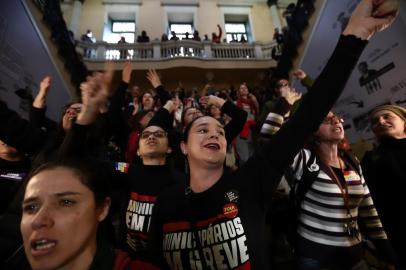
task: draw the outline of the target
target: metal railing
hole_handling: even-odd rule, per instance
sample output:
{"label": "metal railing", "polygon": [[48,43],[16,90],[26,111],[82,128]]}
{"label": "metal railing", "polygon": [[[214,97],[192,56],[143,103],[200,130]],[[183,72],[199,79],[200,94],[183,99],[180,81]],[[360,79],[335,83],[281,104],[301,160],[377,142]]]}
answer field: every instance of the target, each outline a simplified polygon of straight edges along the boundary
{"label": "metal railing", "polygon": [[78,52],[82,54],[85,60],[96,60],[100,61],[107,60],[153,60],[177,58],[219,59],[272,59],[271,55],[272,49],[276,46],[275,42],[265,44],[259,43],[243,43],[217,44],[209,42],[201,42],[190,40],[182,40],[180,41],[167,41],[165,42],[155,41],[147,43],[110,43],[102,42],[90,43],[78,41],[76,48]]}

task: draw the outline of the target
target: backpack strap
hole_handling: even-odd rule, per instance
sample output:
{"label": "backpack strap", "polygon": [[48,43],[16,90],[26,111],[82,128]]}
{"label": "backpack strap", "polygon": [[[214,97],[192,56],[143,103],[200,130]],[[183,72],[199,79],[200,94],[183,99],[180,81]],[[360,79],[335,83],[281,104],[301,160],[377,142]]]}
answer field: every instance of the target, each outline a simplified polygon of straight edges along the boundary
{"label": "backpack strap", "polygon": [[356,156],[352,153],[348,151],[341,151],[340,154],[341,158],[351,167],[351,169],[357,172],[359,176],[362,176],[362,170],[361,172],[360,162]]}
{"label": "backpack strap", "polygon": [[300,204],[304,198],[307,192],[310,188],[316,179],[318,175],[320,168],[318,164],[317,163],[317,159],[316,155],[312,150],[309,158],[306,163],[302,162],[303,166],[302,168],[303,172],[301,178],[297,180],[296,186],[292,189],[294,199],[295,207],[299,207]]}

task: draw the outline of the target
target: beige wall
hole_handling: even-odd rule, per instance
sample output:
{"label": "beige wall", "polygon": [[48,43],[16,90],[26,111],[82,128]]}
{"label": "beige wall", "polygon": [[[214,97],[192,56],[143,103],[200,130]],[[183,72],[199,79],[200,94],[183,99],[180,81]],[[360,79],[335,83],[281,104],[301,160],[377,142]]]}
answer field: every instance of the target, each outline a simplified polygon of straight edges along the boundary
{"label": "beige wall", "polygon": [[80,27],[80,33],[85,33],[87,29],[92,30],[94,37],[98,40],[102,40],[103,33],[105,20],[105,8],[101,0],[86,0],[82,6],[81,20]]}
{"label": "beige wall", "polygon": [[[151,39],[160,38],[162,34],[166,31],[167,21],[165,6],[161,6],[161,0],[144,0],[141,5],[116,5],[121,7],[119,8],[130,10],[137,8],[138,10],[136,19],[137,27],[137,31],[146,30]],[[218,0],[207,0],[199,2],[199,6],[196,7],[196,28],[203,39],[204,34],[208,34],[210,39],[212,32],[217,32],[217,24],[220,24],[224,31],[224,19],[222,11],[222,7],[218,7]],[[85,33],[86,29],[91,29],[96,39],[101,40],[103,36],[104,26],[106,18],[106,6],[102,4],[102,0],[85,0],[82,8],[80,28],[80,33]],[[272,40],[274,26],[273,25],[270,10],[266,3],[255,3],[250,10],[251,29],[256,41],[264,42],[268,42]]]}
{"label": "beige wall", "polygon": [[220,10],[217,6],[217,0],[210,0],[206,1],[201,1],[200,5],[197,10],[198,17],[197,28],[199,32],[202,39],[206,33],[211,40],[211,33],[215,32],[216,34],[218,33],[217,24],[220,24],[224,31],[224,20],[221,16]]}
{"label": "beige wall", "polygon": [[161,35],[166,32],[164,19],[164,10],[162,6],[160,0],[149,0],[147,1],[143,1],[143,3],[139,8],[138,18],[137,23],[137,28],[139,31],[138,36],[142,30],[146,30],[151,40],[158,38],[160,39]]}
{"label": "beige wall", "polygon": [[256,41],[266,42],[270,42],[273,38],[274,28],[272,21],[271,13],[270,9],[266,3],[262,3],[254,5],[251,11],[252,15],[251,19],[252,23],[252,30],[254,34]]}

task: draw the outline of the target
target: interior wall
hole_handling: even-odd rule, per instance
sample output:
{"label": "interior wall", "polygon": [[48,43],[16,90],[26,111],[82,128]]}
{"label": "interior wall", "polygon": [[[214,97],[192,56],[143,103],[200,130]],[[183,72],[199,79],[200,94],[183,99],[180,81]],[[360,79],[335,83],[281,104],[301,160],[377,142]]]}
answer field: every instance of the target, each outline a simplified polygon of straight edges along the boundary
{"label": "interior wall", "polygon": [[101,0],[85,0],[82,6],[80,29],[80,33],[86,33],[87,29],[90,29],[93,33],[93,35],[96,39],[98,41],[102,40],[104,28],[104,26],[107,21],[105,17],[105,6],[103,5]]}
{"label": "interior wall", "polygon": [[217,6],[217,0],[209,0],[207,1],[202,1],[198,4],[200,5],[197,11],[199,20],[197,26],[199,32],[202,39],[206,33],[208,36],[210,40],[212,32],[218,33],[217,24],[220,24],[224,31],[224,21],[225,20],[221,21],[221,16],[219,8]]}
{"label": "interior wall", "polygon": [[256,41],[269,42],[273,40],[274,28],[275,28],[272,21],[271,13],[270,9],[266,3],[259,3],[253,5],[252,10],[252,28]]}
{"label": "interior wall", "polygon": [[143,3],[140,7],[139,15],[139,19],[137,22],[137,27],[139,30],[139,35],[142,30],[146,30],[151,40],[153,40],[157,38],[160,39],[162,34],[166,32],[164,21],[161,19],[164,18],[164,11],[161,5],[161,0],[150,0],[148,1],[143,1]]}
{"label": "interior wall", "polygon": [[[126,12],[138,9],[137,13],[136,24],[137,31],[146,30],[151,40],[160,39],[161,35],[166,32],[167,18],[165,8],[169,5],[162,5],[160,0],[148,0],[138,4],[132,4],[126,3],[110,5],[125,10]],[[236,8],[231,5],[227,6],[219,5],[219,0],[207,0],[200,1],[196,7],[195,25],[202,38],[206,33],[211,39],[211,32],[217,32],[217,24],[220,24],[224,31],[224,10]],[[80,33],[85,33],[87,29],[91,29],[96,40],[102,40],[104,27],[105,23],[107,22],[106,13],[107,4],[103,4],[102,0],[85,0],[82,6],[80,29]],[[249,13],[251,30],[256,42],[268,42],[272,41],[274,27],[272,23],[271,13],[269,8],[266,3],[254,3],[247,9],[251,9]],[[183,7],[175,5],[171,9],[177,9],[181,12]],[[65,16],[69,17],[68,12]]]}

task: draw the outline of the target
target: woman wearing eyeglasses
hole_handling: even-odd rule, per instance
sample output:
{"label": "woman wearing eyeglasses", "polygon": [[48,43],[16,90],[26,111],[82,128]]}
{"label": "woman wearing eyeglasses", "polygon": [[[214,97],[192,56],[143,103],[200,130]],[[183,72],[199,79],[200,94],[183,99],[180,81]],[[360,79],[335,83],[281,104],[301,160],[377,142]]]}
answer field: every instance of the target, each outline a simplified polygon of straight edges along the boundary
{"label": "woman wearing eyeglasses", "polygon": [[[171,151],[169,144],[169,140],[167,131],[170,127],[151,123],[141,131],[139,137],[137,154],[141,161],[137,160],[132,163],[127,170],[122,170],[127,174],[120,174],[116,175],[114,188],[115,194],[122,208],[119,217],[120,221],[119,236],[119,246],[120,250],[124,250],[132,258],[132,265],[141,269],[147,267],[144,262],[148,261],[146,254],[146,244],[148,240],[148,235],[150,223],[150,219],[154,208],[154,203],[157,196],[163,189],[183,179],[181,175],[173,172],[167,161],[167,156]],[[60,151],[60,155],[64,157],[76,158],[87,155],[86,150],[87,145],[84,139],[91,125],[96,121],[100,104],[104,104],[106,98],[103,94],[103,87],[100,86],[98,77],[90,77],[88,81],[82,85],[82,90],[92,95],[94,108],[82,110],[77,119],[75,125],[76,129],[73,129],[68,135],[68,140],[65,141],[64,148]],[[172,101],[168,101],[164,106],[168,111],[172,111],[176,108],[176,104]],[[173,123],[173,117],[171,121],[167,121],[167,123]]]}
{"label": "woman wearing eyeglasses", "polygon": [[[161,191],[166,188],[179,182],[184,181],[184,176],[174,171],[168,162],[167,158],[172,150],[169,145],[168,126],[151,123],[141,131],[138,140],[138,146],[137,154],[141,161],[137,160],[130,165],[125,183],[125,189],[121,188],[125,193],[124,200],[122,200],[123,208],[120,217],[120,234],[119,238],[120,248],[126,251],[131,257],[135,261],[135,265],[143,269],[147,267],[144,263],[148,262],[147,251],[147,244],[151,218],[153,211],[156,198]],[[172,101],[168,101],[164,107],[172,112],[178,106]],[[167,123],[173,123],[173,119]]]}
{"label": "woman wearing eyeglasses", "polygon": [[[306,138],[316,130],[340,94],[368,39],[378,30],[387,27],[397,12],[397,2],[388,1],[376,3],[369,0],[364,0],[356,8],[331,58],[313,86],[313,90],[304,99],[298,110],[280,130],[240,168],[233,172],[225,172],[223,166],[227,144],[223,125],[209,115],[194,119],[185,130],[181,148],[189,163],[189,184],[175,186],[160,194],[155,204],[151,227],[150,241],[155,263],[163,269],[270,269],[266,237],[265,219],[274,191],[287,167],[303,145]],[[385,17],[378,19],[372,16],[373,12]],[[386,3],[395,4],[386,8]]]}
{"label": "woman wearing eyeglasses", "polygon": [[[183,177],[172,170],[167,161],[167,157],[172,150],[169,146],[168,130],[168,126],[151,123],[141,131],[138,140],[138,145],[137,154],[140,160],[135,160],[130,165],[127,171],[123,169],[124,174],[117,175],[115,190],[121,207],[119,217],[119,248],[127,253],[132,259],[132,264],[140,269],[145,269],[148,261],[147,252],[146,252],[150,222],[153,211],[156,198],[162,190],[178,182],[182,181]],[[81,145],[82,139],[76,136],[75,141],[70,144],[70,148],[75,148],[74,153],[76,156],[87,145]],[[165,108],[171,112],[176,106],[172,101],[168,101]],[[86,121],[85,125],[87,129],[91,125],[92,121]],[[97,89],[92,89],[92,91],[97,91]],[[168,121],[169,124],[174,121]]]}
{"label": "woman wearing eyeglasses", "polygon": [[[296,157],[291,167],[293,178],[294,199],[296,214],[296,234],[294,246],[298,269],[369,269],[363,258],[363,249],[361,241],[365,237],[374,242],[381,260],[394,264],[394,255],[375,208],[358,161],[341,147],[344,139],[343,119],[333,113],[329,112],[315,133],[310,137],[307,149],[303,149]],[[363,228],[362,234],[360,228]]]}

